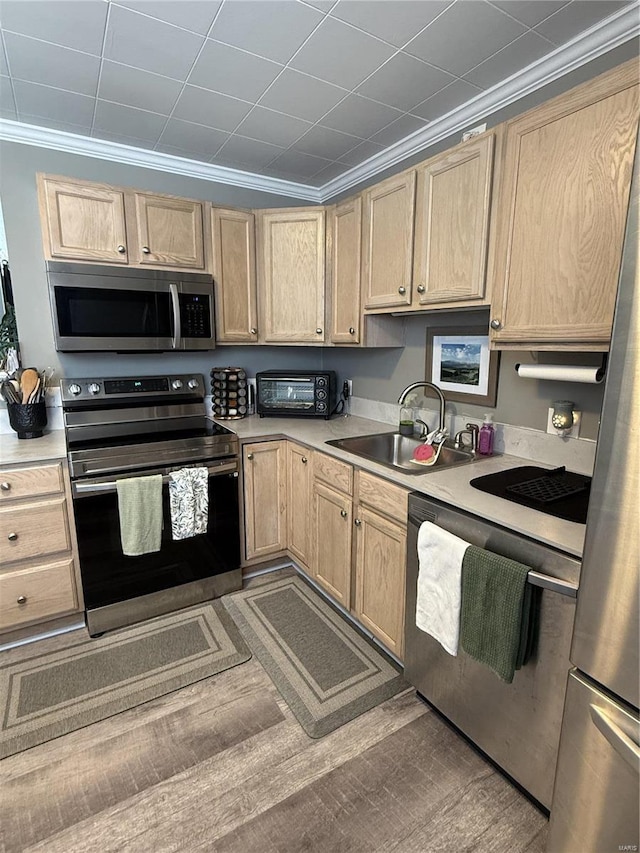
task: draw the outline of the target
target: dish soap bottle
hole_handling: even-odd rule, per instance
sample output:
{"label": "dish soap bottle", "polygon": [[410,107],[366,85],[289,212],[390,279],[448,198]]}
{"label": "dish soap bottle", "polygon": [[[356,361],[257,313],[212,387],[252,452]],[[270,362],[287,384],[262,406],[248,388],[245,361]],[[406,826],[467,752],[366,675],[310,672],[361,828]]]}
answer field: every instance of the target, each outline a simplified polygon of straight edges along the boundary
{"label": "dish soap bottle", "polygon": [[413,436],[414,432],[414,410],[412,406],[404,405],[400,408],[399,427],[400,435],[407,436]]}
{"label": "dish soap bottle", "polygon": [[478,453],[481,455],[489,456],[493,454],[494,436],[493,416],[489,413],[485,413],[485,418],[479,433],[478,440]]}

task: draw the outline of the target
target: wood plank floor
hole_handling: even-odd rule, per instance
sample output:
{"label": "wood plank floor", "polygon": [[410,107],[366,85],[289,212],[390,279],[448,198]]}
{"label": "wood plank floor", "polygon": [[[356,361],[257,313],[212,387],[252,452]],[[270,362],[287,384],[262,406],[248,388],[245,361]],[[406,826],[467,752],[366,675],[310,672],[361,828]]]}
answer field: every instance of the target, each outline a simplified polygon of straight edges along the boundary
{"label": "wood plank floor", "polygon": [[[221,853],[338,853],[429,853],[433,851],[497,851],[543,853],[548,825],[544,816],[409,690],[395,697],[317,741],[306,736],[256,659],[121,714],[1,761],[0,849],[7,852],[30,851],[58,853],[126,851],[148,853],[167,851],[215,851]],[[39,642],[43,652],[72,642],[71,634]],[[34,653],[34,645],[3,652],[5,662]]]}

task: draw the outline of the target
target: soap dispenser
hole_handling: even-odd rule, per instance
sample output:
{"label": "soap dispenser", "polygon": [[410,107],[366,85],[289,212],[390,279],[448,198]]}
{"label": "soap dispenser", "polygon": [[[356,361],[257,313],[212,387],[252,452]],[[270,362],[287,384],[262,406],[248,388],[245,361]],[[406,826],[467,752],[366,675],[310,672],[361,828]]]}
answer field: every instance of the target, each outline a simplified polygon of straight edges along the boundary
{"label": "soap dispenser", "polygon": [[400,408],[399,425],[399,431],[402,436],[413,436],[414,432],[415,417],[414,414],[414,408],[405,404]]}
{"label": "soap dispenser", "polygon": [[481,455],[489,456],[493,454],[494,436],[493,416],[489,413],[485,413],[485,418],[479,433],[478,440],[478,445],[477,452]]}

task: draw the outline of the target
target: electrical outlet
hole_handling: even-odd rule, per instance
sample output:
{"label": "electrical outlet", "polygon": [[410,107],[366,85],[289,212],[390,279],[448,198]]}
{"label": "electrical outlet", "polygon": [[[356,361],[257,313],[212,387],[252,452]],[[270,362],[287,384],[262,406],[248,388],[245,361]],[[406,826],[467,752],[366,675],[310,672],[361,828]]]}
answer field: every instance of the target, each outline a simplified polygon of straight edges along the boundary
{"label": "electrical outlet", "polygon": [[352,396],[353,391],[352,390],[352,380],[349,379],[345,379],[343,385],[343,392],[346,391],[346,395],[348,398]]}
{"label": "electrical outlet", "polygon": [[547,434],[565,436],[572,438],[578,438],[579,434],[581,417],[581,411],[574,411],[574,421],[571,430],[559,430],[554,427],[552,423],[553,408],[549,408],[548,411]]}

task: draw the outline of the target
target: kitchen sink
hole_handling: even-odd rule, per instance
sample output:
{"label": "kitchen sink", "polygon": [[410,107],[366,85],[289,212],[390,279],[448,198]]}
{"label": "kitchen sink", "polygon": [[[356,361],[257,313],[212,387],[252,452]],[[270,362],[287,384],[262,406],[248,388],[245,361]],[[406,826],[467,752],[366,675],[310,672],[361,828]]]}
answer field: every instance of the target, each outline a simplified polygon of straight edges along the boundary
{"label": "kitchen sink", "polygon": [[424,442],[419,439],[395,433],[380,433],[371,435],[329,440],[324,443],[407,474],[423,474],[433,471],[442,470],[486,458],[468,450],[455,448],[449,440],[445,441],[436,463],[430,467],[412,462],[413,451]]}

